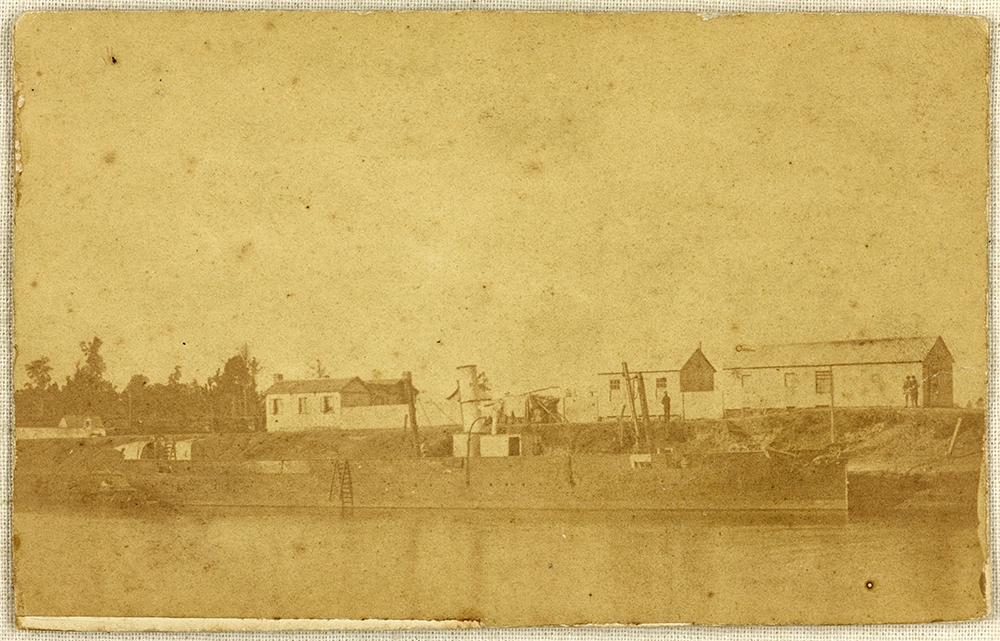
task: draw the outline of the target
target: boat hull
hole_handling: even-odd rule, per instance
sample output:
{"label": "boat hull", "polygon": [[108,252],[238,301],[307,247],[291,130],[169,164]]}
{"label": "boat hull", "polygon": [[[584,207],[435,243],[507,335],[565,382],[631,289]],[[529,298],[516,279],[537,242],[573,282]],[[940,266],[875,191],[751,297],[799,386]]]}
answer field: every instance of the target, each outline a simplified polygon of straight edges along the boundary
{"label": "boat hull", "polygon": [[376,508],[572,509],[593,510],[664,509],[707,510],[847,510],[847,481],[845,465],[841,461],[813,462],[806,457],[795,460],[759,452],[713,454],[692,467],[679,467],[665,456],[652,456],[649,465],[635,468],[627,455],[534,456],[486,458],[369,459],[348,461],[254,461],[236,465],[207,465],[191,463],[158,464],[141,460],[126,467],[130,482],[161,501],[195,505],[344,506]]}

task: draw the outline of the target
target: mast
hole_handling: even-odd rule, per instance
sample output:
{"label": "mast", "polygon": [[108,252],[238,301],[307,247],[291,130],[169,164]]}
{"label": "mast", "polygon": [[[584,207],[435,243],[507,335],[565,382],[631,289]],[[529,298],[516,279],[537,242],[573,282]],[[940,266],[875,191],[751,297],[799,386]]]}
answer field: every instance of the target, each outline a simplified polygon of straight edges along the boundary
{"label": "mast", "polygon": [[637,448],[639,444],[639,421],[635,401],[634,391],[632,388],[632,380],[628,368],[627,362],[623,361],[622,366],[623,376],[625,380],[628,399],[636,439],[635,446]]}

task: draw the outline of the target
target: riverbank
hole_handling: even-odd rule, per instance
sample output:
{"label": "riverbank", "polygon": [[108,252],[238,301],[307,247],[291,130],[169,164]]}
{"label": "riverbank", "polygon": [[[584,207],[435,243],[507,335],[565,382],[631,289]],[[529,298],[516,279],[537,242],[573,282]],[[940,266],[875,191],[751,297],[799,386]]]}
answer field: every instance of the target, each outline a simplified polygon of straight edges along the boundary
{"label": "riverbank", "polygon": [[[838,409],[832,417],[836,443],[831,443],[830,411],[816,408],[736,418],[653,424],[651,447],[657,454],[657,471],[629,470],[628,455],[632,450],[631,427],[614,423],[506,425],[507,431],[535,436],[543,456],[499,463],[485,459],[470,462],[480,482],[490,466],[503,468],[494,472],[497,487],[508,487],[508,504],[543,507],[549,498],[559,507],[621,508],[649,493],[644,487],[661,489],[634,506],[725,508],[726,501],[710,501],[711,489],[699,492],[684,478],[697,477],[685,469],[713,469],[711,462],[721,454],[759,453],[750,473],[760,485],[772,474],[774,479],[796,479],[786,471],[760,471],[783,459],[846,464],[851,509],[876,510],[934,508],[975,509],[983,449],[984,413],[980,410],[938,409]],[[125,462],[114,448],[141,438],[129,435],[89,439],[19,441],[15,474],[15,508],[41,508],[46,505],[76,500],[81,485],[109,483],[104,474],[126,474],[148,499],[165,500],[178,497],[259,494],[262,502],[271,493],[299,505],[342,499],[334,466],[347,460],[353,465],[355,504],[435,506],[435,497],[453,497],[442,505],[497,507],[464,494],[464,460],[451,458],[451,438],[457,427],[421,430],[422,454],[411,433],[400,430],[199,435],[193,438],[190,463]],[[627,497],[625,503],[584,492],[589,479],[602,479]],[[716,464],[713,474],[719,487],[727,487],[727,478]],[[743,501],[738,507],[752,509],[769,501]],[[428,496],[421,502],[406,501],[419,494]],[[837,495],[836,490],[821,495],[825,501]],[[651,476],[636,486],[636,477]],[[785,507],[800,506],[781,499]]]}

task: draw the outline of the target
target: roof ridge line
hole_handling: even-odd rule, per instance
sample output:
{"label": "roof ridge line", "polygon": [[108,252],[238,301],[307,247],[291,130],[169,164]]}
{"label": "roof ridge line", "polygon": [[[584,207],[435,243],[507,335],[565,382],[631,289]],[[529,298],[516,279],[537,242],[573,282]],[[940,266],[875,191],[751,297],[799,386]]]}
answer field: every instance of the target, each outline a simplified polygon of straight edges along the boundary
{"label": "roof ridge line", "polygon": [[773,347],[796,346],[821,345],[872,342],[882,342],[925,339],[930,340],[936,340],[941,335],[928,335],[919,335],[899,337],[870,338],[850,339],[843,339],[827,341],[794,342],[790,343],[765,343],[761,344],[747,343],[741,343],[740,346],[755,347]]}

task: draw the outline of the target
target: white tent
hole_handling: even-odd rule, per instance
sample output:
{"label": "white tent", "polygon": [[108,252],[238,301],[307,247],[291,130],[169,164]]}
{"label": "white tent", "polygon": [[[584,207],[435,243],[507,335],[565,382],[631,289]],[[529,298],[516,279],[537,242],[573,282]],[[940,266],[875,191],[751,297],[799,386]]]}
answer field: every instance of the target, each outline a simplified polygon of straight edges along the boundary
{"label": "white tent", "polygon": [[153,441],[150,440],[146,440],[142,441],[136,441],[115,447],[115,449],[122,452],[124,460],[139,460],[145,447]]}

